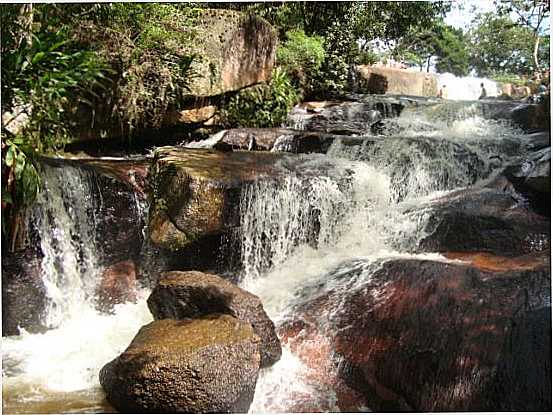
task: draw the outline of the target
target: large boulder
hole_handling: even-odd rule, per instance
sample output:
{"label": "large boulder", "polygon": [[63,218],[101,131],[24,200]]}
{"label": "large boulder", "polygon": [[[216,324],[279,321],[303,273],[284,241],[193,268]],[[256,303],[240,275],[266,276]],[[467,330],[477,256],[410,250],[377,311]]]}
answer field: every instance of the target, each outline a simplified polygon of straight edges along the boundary
{"label": "large boulder", "polygon": [[28,248],[24,250],[3,255],[2,262],[2,336],[19,335],[22,328],[29,332],[35,332],[44,330],[45,326],[42,321],[47,308],[46,288],[42,279],[41,270],[41,257],[35,250]]}
{"label": "large boulder", "polygon": [[118,411],[134,413],[238,413],[247,412],[253,398],[260,363],[259,340],[250,325],[227,315],[214,314],[191,320],[158,320],[142,327],[127,349],[118,357],[103,367],[100,373],[100,382],[106,393],[107,399]]}
{"label": "large boulder", "polygon": [[436,76],[430,73],[414,72],[401,69],[366,65],[360,65],[355,68],[360,79],[359,83],[359,87],[361,91],[373,94],[393,94],[404,95],[427,96],[435,97],[438,93],[438,82]]}
{"label": "large boulder", "polygon": [[[425,235],[419,242],[418,250],[429,252],[463,251],[468,252],[484,251],[502,255],[512,256],[549,249],[550,243],[550,222],[547,218],[528,209],[525,200],[508,186],[505,191],[500,188],[491,186],[452,192],[431,202],[427,212],[428,220],[424,230]],[[497,180],[494,186],[503,181]]]}
{"label": "large boulder", "polygon": [[241,189],[258,178],[275,175],[277,170],[277,162],[281,161],[284,155],[273,153],[234,152],[226,153],[216,151],[167,147],[157,148],[151,171],[152,199],[149,217],[149,235],[153,243],[170,251],[179,251],[205,236],[220,234],[239,224],[239,200]]}
{"label": "large boulder", "polygon": [[[336,373],[322,367],[322,373],[329,377],[335,376],[334,384],[344,382],[365,397],[367,407],[374,411],[475,411],[522,410],[551,411],[551,368],[550,318],[544,310],[550,307],[550,275],[549,252],[514,259],[488,255],[485,262],[468,257],[457,256],[456,262],[409,259],[392,259],[375,268],[364,264],[353,264],[348,272],[336,272],[312,289],[306,301],[296,307],[292,318],[280,328],[281,336],[292,350],[305,351],[305,346],[315,341],[322,346],[318,350],[325,358],[312,359],[318,352],[298,356],[308,365],[323,361],[335,361]],[[535,361],[525,367],[530,356]]]}
{"label": "large boulder", "polygon": [[264,311],[263,306],[259,298],[216,275],[197,272],[181,272],[176,271],[163,274],[148,299],[148,307],[156,319],[176,319],[195,318],[214,313],[228,314],[240,320],[251,324],[255,333],[261,340],[261,367],[269,366],[278,361],[282,353],[280,343],[275,331],[275,326]]}
{"label": "large boulder", "polygon": [[197,39],[192,47],[192,52],[198,53],[203,58],[193,63],[193,71],[199,75],[194,77],[190,85],[188,94],[197,97],[213,96],[240,89],[260,82],[269,80],[274,65],[277,42],[277,34],[275,30],[267,21],[252,14],[245,14],[236,11],[220,9],[208,9],[200,12],[195,27]]}

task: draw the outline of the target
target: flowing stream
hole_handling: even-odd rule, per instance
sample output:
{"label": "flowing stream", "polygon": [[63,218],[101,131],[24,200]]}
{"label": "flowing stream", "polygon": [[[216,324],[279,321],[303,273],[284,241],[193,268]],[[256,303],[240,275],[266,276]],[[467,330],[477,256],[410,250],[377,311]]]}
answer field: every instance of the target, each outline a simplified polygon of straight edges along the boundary
{"label": "flowing stream", "polygon": [[[414,255],[446,261],[439,254],[415,254],[416,244],[424,235],[426,211],[418,208],[446,192],[487,179],[519,151],[516,138],[521,132],[504,123],[484,119],[476,108],[465,105],[462,111],[455,107],[437,111],[427,108],[406,109],[400,117],[383,120],[382,134],[335,139],[327,154],[299,155],[301,171],[290,171],[283,177],[268,179],[251,184],[242,193],[240,202],[241,222],[237,235],[241,243],[242,287],[260,296],[269,315],[278,327],[294,318],[294,309],[325,289],[337,293],[335,307],[326,318],[330,326],[341,310],[339,290],[350,290],[367,280],[384,260]],[[10,413],[35,412],[103,412],[112,410],[104,400],[98,381],[99,369],[126,348],[140,327],[152,319],[146,306],[147,290],[141,290],[138,301],[117,305],[111,315],[97,311],[94,294],[101,270],[98,266],[98,243],[94,180],[89,173],[70,167],[58,168],[44,167],[44,185],[34,215],[41,241],[43,278],[46,283],[49,304],[44,323],[50,329],[41,334],[23,334],[3,339],[3,409]],[[299,404],[312,400],[318,402],[317,410],[338,411],[333,390],[312,380],[300,358],[285,346],[281,360],[272,367],[261,371],[251,412],[287,412],[303,408]],[[344,279],[339,276],[354,273],[356,278]],[[137,206],[137,212],[144,214],[143,206]]]}

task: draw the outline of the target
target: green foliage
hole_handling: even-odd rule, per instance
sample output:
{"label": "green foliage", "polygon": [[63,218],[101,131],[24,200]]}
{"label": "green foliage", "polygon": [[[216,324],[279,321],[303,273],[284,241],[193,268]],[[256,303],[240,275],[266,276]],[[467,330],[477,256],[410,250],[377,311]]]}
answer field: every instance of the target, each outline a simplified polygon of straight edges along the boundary
{"label": "green foliage", "polygon": [[281,125],[286,118],[290,110],[299,100],[299,95],[285,72],[278,67],[273,70],[270,84],[259,84],[249,88],[242,90],[232,97],[226,104],[221,112],[223,118],[228,126],[237,127],[276,127]]}
{"label": "green foliage", "polygon": [[459,76],[464,76],[468,75],[469,69],[469,52],[466,46],[467,40],[461,31],[447,25],[441,20],[437,20],[427,27],[411,29],[405,36],[401,38],[393,52],[395,57],[404,61],[409,64],[419,66],[423,71],[425,64],[428,70],[431,57],[437,57],[436,68],[439,72],[449,72]]}
{"label": "green foliage", "polygon": [[438,58],[436,64],[437,71],[443,73],[447,72],[452,73],[457,76],[466,76],[469,72],[469,51],[467,48],[467,40],[461,31],[447,25],[440,25],[438,28],[438,35],[435,40],[436,44],[436,54]]}
{"label": "green foliage", "polygon": [[470,57],[471,65],[477,72],[479,76],[489,76],[502,73],[529,74],[533,72],[532,55],[532,47],[533,41],[532,32],[526,28],[517,25],[508,17],[498,16],[492,12],[477,16],[469,33],[471,46],[471,53]]}
{"label": "green foliage", "polygon": [[321,66],[325,58],[325,50],[323,46],[323,38],[319,36],[308,36],[301,30],[291,30],[286,33],[287,40],[277,48],[277,62],[283,69],[302,89],[306,86],[307,79],[313,76]]}
{"label": "green foliage", "polygon": [[192,64],[199,57],[189,51],[195,35],[194,24],[199,10],[170,4],[148,3],[114,3],[102,7],[93,17],[92,24],[82,23],[78,35],[83,41],[102,54],[118,72],[114,90],[110,102],[125,132],[130,134],[138,128],[159,127],[168,109],[177,105],[186,96],[191,81],[195,75]]}
{"label": "green foliage", "polygon": [[37,152],[47,152],[61,149],[69,138],[69,120],[67,113],[73,105],[80,103],[89,104],[97,89],[102,89],[107,67],[101,58],[93,52],[79,50],[70,40],[65,27],[55,32],[41,32],[31,35],[32,39],[31,43],[24,42],[20,47],[3,54],[2,89],[2,98],[8,108],[12,107],[16,111],[26,110],[29,114],[29,121],[22,133],[26,143]]}

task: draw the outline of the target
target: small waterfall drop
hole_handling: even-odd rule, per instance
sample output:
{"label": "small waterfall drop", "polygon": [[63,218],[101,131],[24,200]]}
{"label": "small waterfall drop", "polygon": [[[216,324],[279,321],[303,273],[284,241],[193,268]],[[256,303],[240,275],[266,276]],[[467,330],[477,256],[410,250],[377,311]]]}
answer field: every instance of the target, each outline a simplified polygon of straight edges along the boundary
{"label": "small waterfall drop", "polygon": [[[96,215],[96,208],[102,204],[94,174],[75,167],[53,167],[42,165],[43,185],[33,212],[33,220],[39,234],[42,253],[41,277],[46,287],[48,306],[44,323],[51,329],[43,333],[32,334],[22,330],[19,336],[3,337],[3,393],[4,409],[23,407],[34,412],[51,411],[49,402],[57,408],[55,402],[62,401],[68,410],[90,406],[91,411],[104,411],[98,377],[99,369],[115,356],[124,350],[141,326],[152,319],[146,304],[147,290],[140,289],[135,303],[130,302],[115,305],[112,314],[104,314],[97,310],[95,297],[102,271],[98,237],[96,233],[99,219]],[[137,214],[143,214],[143,202],[137,199]]]}
{"label": "small waterfall drop", "polygon": [[43,280],[45,284],[49,303],[45,322],[48,327],[56,327],[91,304],[90,294],[94,289],[99,277],[98,259],[94,231],[94,213],[92,183],[89,173],[72,167],[62,169],[43,166],[42,173],[43,187],[40,192],[34,212],[34,221],[37,225],[43,254],[42,265]]}

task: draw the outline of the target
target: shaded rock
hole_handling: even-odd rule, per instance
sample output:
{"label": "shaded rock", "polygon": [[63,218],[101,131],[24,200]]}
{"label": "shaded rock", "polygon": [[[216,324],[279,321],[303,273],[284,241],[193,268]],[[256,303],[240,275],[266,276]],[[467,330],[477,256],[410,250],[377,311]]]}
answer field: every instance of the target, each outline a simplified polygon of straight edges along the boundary
{"label": "shaded rock", "polygon": [[355,68],[360,80],[358,88],[362,91],[373,94],[389,94],[408,95],[436,97],[438,93],[438,81],[435,75],[427,73],[406,71],[401,69],[364,65],[360,65]]}
{"label": "shaded rock", "polygon": [[552,389],[551,376],[551,306],[528,311],[518,316],[511,323],[512,328],[503,348],[494,385],[497,385],[496,399],[500,404],[498,411],[511,411],[514,407],[518,411],[527,411],[546,410],[551,411],[551,393]]}
{"label": "shaded rock", "polygon": [[336,136],[319,132],[304,131],[282,128],[237,128],[223,131],[212,136],[206,140],[198,142],[192,142],[187,144],[187,148],[212,148],[222,151],[242,150],[273,151],[277,151],[297,153],[322,153],[326,152]]}
{"label": "shaded rock", "polygon": [[258,297],[215,275],[192,271],[188,272],[181,272],[176,271],[163,274],[148,299],[148,307],[156,319],[163,319],[167,318],[176,319],[194,318],[215,313],[228,314],[238,319],[251,324],[255,333],[261,340],[261,367],[270,366],[280,359],[281,353],[281,346],[275,331],[275,326],[264,311],[262,303]]}
{"label": "shaded rock", "polygon": [[516,190],[524,196],[528,200],[531,207],[537,212],[550,217],[551,192],[550,194],[551,184],[550,180],[551,174],[551,147],[547,147],[527,154],[519,163],[509,166],[505,169],[504,174],[513,184]]}
{"label": "shaded rock", "polygon": [[104,269],[100,282],[96,290],[97,302],[99,308],[103,311],[107,312],[112,310],[114,305],[130,301],[136,301],[137,282],[136,275],[136,267],[134,262],[130,260],[126,260],[111,265]]}
{"label": "shaded rock", "polygon": [[425,230],[426,235],[419,243],[418,249],[428,252],[438,252],[457,251],[472,252],[479,251],[490,252],[502,255],[518,255],[548,249],[550,245],[550,223],[548,219],[527,209],[524,200],[515,193],[509,193],[497,188],[488,187],[456,191],[433,201],[428,210],[429,217]]}
{"label": "shaded rock", "polygon": [[510,111],[510,117],[514,123],[515,123],[523,129],[527,131],[532,130],[549,130],[550,122],[550,114],[545,105],[539,104],[520,104]]}
{"label": "shaded rock", "polygon": [[40,256],[32,249],[2,255],[2,336],[19,335],[21,327],[29,332],[37,332],[45,329],[42,319],[46,311],[46,288],[41,277],[41,263]]}
{"label": "shaded rock", "polygon": [[347,135],[361,135],[366,134],[371,130],[371,126],[376,124],[384,118],[395,117],[399,116],[403,108],[403,104],[396,102],[391,102],[385,99],[375,99],[371,101],[347,101],[334,103],[319,107],[316,111],[311,110],[303,104],[296,106],[289,115],[286,123],[290,127],[297,130],[308,131],[316,131],[330,134]]}
{"label": "shaded rock", "polygon": [[[363,264],[327,277],[306,300],[295,308],[294,317],[281,327],[282,341],[300,349],[313,340],[323,338],[318,344],[331,344],[326,360],[334,359],[336,370],[335,375],[323,368],[321,372],[336,376],[365,397],[367,407],[374,411],[467,411],[528,410],[547,411],[551,408],[550,372],[535,390],[537,378],[546,372],[542,369],[536,374],[532,366],[524,367],[525,357],[511,351],[506,353],[505,348],[513,340],[516,347],[510,350],[525,351],[547,367],[551,358],[547,350],[550,322],[539,310],[550,305],[550,278],[549,251],[515,259],[488,255],[486,268],[469,261],[463,264],[411,259],[396,259],[385,262],[375,270]],[[527,336],[512,323],[520,318],[533,320],[532,336]],[[517,388],[528,393],[523,404],[517,399],[506,400],[504,396],[515,393],[521,398]],[[517,375],[518,383],[504,383],[498,376]],[[299,355],[308,365],[311,357]]]}
{"label": "shaded rock", "polygon": [[260,362],[258,339],[250,325],[227,315],[210,315],[198,319],[177,321],[168,319],[155,321],[142,327],[129,346],[121,355],[103,367],[100,373],[100,381],[109,401],[118,411],[136,413],[166,413],[170,412],[203,413],[247,412],[253,398]]}

